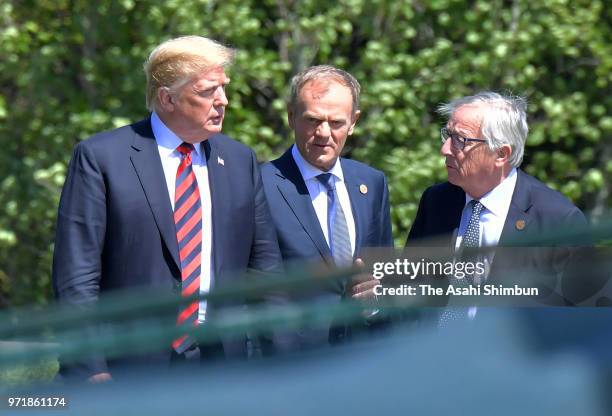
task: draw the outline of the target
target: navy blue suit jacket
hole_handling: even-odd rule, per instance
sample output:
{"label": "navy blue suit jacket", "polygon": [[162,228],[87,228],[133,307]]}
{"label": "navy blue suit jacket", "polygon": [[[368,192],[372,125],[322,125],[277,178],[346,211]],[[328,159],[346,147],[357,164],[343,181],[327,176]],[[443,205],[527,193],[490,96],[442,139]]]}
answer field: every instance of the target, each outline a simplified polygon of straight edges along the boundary
{"label": "navy blue suit jacket", "polygon": [[[556,285],[556,280],[567,267],[568,263],[577,251],[570,246],[584,246],[590,244],[590,239],[583,237],[578,240],[559,239],[555,234],[568,230],[587,229],[587,221],[583,213],[562,195],[521,170],[517,170],[518,177],[498,246],[503,247],[513,247],[528,246],[522,249],[506,250],[501,257],[496,253],[489,276],[489,282],[495,282],[498,277],[511,272],[519,272],[521,265],[532,268],[522,271],[543,279],[539,284],[548,289],[549,294]],[[419,246],[440,247],[448,249],[448,255],[452,257],[455,249],[455,241],[465,203],[465,192],[458,186],[446,182],[429,187],[421,197],[417,214],[406,242],[406,247]],[[563,284],[567,285],[574,284],[574,276],[568,276]],[[564,302],[557,295],[551,302]]]}
{"label": "navy blue suit jacket", "polygon": [[[333,264],[330,250],[317,217],[306,185],[292,156],[290,147],[280,158],[262,165],[262,174],[265,192],[271,212],[284,262],[324,263]],[[362,163],[342,158],[340,160],[356,226],[356,240],[354,257],[358,259],[362,250],[368,247],[393,247],[388,190],[385,174]],[[314,293],[309,300],[313,301],[324,299],[333,302],[339,301],[344,294],[345,285],[339,283],[328,286],[324,292]],[[366,193],[361,192],[362,184],[368,188]],[[342,338],[343,333],[339,332],[335,334]],[[317,344],[316,340],[309,341]]]}
{"label": "navy blue suit jacket", "polygon": [[[517,169],[517,180],[516,185],[498,246],[509,246],[520,245],[524,240],[524,235],[534,240],[537,235],[542,237],[540,245],[548,243],[544,234],[570,227],[586,227],[587,222],[582,212],[560,193],[553,190],[533,177]],[[446,182],[428,188],[422,195],[416,217],[411,228],[407,241],[407,246],[423,240],[436,244],[453,245],[459,226],[462,212],[465,206],[465,192],[458,186]],[[558,241],[550,241],[551,245],[566,245],[570,242]],[[520,229],[516,228],[517,221],[524,221],[524,227]]]}
{"label": "navy blue suit jacket", "polygon": [[[70,304],[91,304],[97,300],[101,292],[138,287],[156,288],[176,291],[181,279],[179,255],[172,209],[156,141],[152,133],[150,118],[128,126],[98,134],[76,145],[68,171],[59,206],[53,266],[53,286],[57,299]],[[265,198],[258,163],[251,149],[219,133],[202,143],[207,161],[212,211],[212,251],[214,270],[212,289],[249,269],[265,272],[278,272],[281,266],[280,252]],[[246,354],[244,342],[223,342],[226,357]],[[92,373],[107,371],[103,357],[87,362],[88,371]],[[207,317],[214,315],[216,305],[209,305]]]}

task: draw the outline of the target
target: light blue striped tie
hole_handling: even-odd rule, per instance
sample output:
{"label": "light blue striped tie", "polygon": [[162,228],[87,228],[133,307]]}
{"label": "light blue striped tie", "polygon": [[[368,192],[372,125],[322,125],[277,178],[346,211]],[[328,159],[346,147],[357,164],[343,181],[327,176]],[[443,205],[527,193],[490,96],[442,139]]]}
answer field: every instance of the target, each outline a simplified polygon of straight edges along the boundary
{"label": "light blue striped tie", "polygon": [[334,261],[337,266],[351,266],[353,259],[347,223],[342,207],[338,200],[334,179],[331,173],[317,175],[317,178],[325,187],[327,191],[327,214],[328,235],[330,248]]}

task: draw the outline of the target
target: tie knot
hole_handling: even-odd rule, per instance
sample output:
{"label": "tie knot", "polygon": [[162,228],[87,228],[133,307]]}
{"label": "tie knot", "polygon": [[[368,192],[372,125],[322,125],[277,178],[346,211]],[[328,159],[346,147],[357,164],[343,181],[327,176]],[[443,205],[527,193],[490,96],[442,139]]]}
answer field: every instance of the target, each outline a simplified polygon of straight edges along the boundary
{"label": "tie knot", "polygon": [[323,173],[325,174],[320,174],[316,176],[317,180],[319,180],[326,188],[329,191],[334,189],[334,184],[333,177],[331,173]]}
{"label": "tie knot", "polygon": [[480,215],[481,212],[484,207],[484,206],[480,201],[476,200],[473,200],[470,202],[472,206],[472,215]]}
{"label": "tie knot", "polygon": [[192,144],[183,142],[177,147],[177,151],[183,155],[188,155],[194,150],[194,146]]}

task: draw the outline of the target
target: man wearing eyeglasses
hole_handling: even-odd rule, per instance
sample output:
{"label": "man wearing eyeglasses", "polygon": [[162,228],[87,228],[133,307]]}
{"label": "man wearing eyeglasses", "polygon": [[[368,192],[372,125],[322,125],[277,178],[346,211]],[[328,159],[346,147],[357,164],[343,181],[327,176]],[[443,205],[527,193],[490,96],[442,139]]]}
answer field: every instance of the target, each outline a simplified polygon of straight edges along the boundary
{"label": "man wearing eyeglasses", "polygon": [[438,112],[450,118],[445,127],[441,129],[441,154],[445,159],[448,181],[428,188],[422,196],[416,217],[407,240],[408,244],[427,238],[452,237],[456,248],[461,246],[473,211],[479,211],[478,246],[502,245],[507,242],[518,243],[523,235],[549,231],[565,225],[586,225],[584,214],[565,197],[519,169],[523,156],[528,129],[526,118],[526,102],[523,98],[506,96],[491,92],[482,92],[472,96],[463,97],[440,106]]}
{"label": "man wearing eyeglasses", "polygon": [[473,247],[530,245],[547,246],[566,246],[560,251],[525,250],[529,256],[515,257],[509,262],[496,261],[492,263],[488,279],[510,263],[529,264],[543,264],[547,270],[562,270],[570,254],[568,247],[585,243],[570,236],[564,237],[558,232],[584,229],[587,224],[584,214],[566,198],[533,177],[520,170],[528,128],[526,117],[526,101],[520,97],[505,96],[492,92],[482,92],[472,96],[463,97],[440,106],[437,112],[449,118],[446,126],[441,129],[441,154],[445,159],[448,182],[431,186],[422,195],[417,214],[406,242],[406,246],[445,246],[450,248],[455,258],[461,258],[462,252],[473,250]]}

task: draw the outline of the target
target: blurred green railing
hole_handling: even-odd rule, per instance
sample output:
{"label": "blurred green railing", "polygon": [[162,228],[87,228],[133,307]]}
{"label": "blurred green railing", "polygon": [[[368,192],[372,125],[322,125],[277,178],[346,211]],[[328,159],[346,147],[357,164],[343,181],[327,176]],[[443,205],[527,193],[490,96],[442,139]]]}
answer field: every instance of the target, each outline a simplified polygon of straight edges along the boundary
{"label": "blurred green railing", "polygon": [[[179,335],[189,332],[200,341],[206,343],[228,336],[243,334],[259,334],[281,329],[291,329],[306,325],[315,327],[331,320],[349,323],[361,320],[364,305],[350,301],[327,305],[313,304],[306,302],[291,303],[270,301],[276,299],[279,293],[300,293],[305,290],[315,290],[337,280],[348,279],[360,271],[355,269],[327,272],[301,268],[283,275],[260,275],[237,279],[235,284],[217,289],[212,293],[190,298],[182,298],[176,294],[145,289],[104,295],[94,307],[56,304],[36,309],[24,308],[1,311],[0,316],[0,340],[20,341],[17,347],[0,350],[0,370],[23,366],[43,360],[55,360],[59,355],[75,360],[94,353],[102,353],[110,357],[162,349]],[[203,326],[186,328],[176,327],[174,320],[179,307],[196,299],[204,299],[213,303],[249,299],[249,308],[225,308]],[[591,235],[596,243],[604,241],[612,235],[612,221],[587,230],[557,230],[544,236],[530,236],[526,241],[531,245],[545,245],[558,239],[582,241]],[[376,305],[386,315],[402,314],[412,308],[425,306],[425,299],[415,298],[411,301],[400,303],[386,303],[382,301]],[[103,328],[92,339],[91,329],[102,324]],[[610,262],[604,262],[599,266],[611,269]]]}

